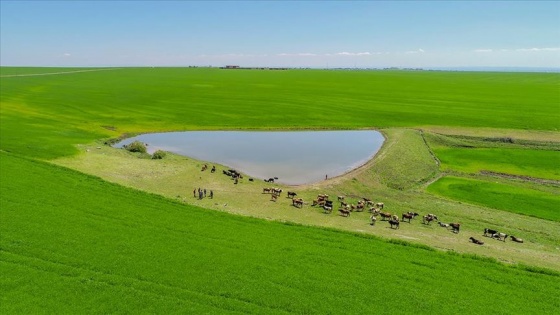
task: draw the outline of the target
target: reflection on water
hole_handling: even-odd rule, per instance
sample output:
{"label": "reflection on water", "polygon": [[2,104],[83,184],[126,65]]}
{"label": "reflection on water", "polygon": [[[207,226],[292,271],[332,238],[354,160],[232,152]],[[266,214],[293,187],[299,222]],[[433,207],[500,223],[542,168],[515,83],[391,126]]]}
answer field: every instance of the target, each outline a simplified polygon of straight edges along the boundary
{"label": "reflection on water", "polygon": [[278,182],[291,185],[314,183],[325,179],[325,176],[332,177],[343,174],[365,163],[375,155],[382,145],[384,138],[379,132],[370,130],[358,131],[290,131],[286,132],[212,131],[195,131],[146,134],[127,139],[114,146],[121,147],[136,140],[149,144],[148,149],[150,153],[160,149],[212,163],[217,163],[228,166],[255,178],[264,179],[272,177],[278,177]]}

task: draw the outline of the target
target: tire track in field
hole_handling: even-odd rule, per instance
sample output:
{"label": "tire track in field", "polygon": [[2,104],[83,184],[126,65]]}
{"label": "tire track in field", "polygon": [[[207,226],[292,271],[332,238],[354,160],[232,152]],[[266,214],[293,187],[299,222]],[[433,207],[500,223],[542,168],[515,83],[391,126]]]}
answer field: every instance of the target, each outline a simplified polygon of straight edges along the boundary
{"label": "tire track in field", "polygon": [[103,68],[101,69],[77,70],[73,71],[64,71],[58,72],[40,73],[22,74],[4,75],[0,75],[0,78],[21,77],[40,76],[57,75],[70,74],[88,72],[104,71],[111,70],[119,70],[123,68]]}

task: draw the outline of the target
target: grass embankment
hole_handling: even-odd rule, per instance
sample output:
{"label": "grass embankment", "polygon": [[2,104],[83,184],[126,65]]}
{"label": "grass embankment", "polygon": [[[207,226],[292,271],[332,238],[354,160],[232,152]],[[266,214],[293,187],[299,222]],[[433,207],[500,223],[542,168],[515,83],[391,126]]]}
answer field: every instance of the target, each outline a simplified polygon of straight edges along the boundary
{"label": "grass embankment", "polygon": [[[59,313],[94,312],[129,312],[134,310],[163,313],[186,311],[200,313],[353,313],[449,313],[449,309],[463,313],[497,312],[502,313],[553,313],[559,308],[560,273],[540,269],[506,266],[487,259],[442,253],[406,243],[393,243],[362,235],[254,219],[206,210],[105,182],[100,179],[58,167],[1,153],[1,178],[11,178],[9,185],[2,181],[1,189],[2,229],[0,265],[2,273],[2,313],[30,313],[55,311]],[[406,303],[387,303],[387,296],[407,296]],[[508,303],[503,303],[504,294],[508,296]]]}

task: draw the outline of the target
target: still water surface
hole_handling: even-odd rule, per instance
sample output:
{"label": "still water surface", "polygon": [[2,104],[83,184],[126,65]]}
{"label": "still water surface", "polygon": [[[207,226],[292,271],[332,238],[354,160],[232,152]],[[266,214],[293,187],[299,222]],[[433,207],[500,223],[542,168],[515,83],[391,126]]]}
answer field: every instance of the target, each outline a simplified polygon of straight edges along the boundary
{"label": "still water surface", "polygon": [[278,177],[278,182],[290,185],[308,184],[324,180],[325,176],[332,177],[341,175],[364,164],[376,154],[384,141],[384,137],[377,131],[367,130],[357,131],[276,131],[272,132],[232,131],[195,131],[146,134],[124,140],[114,146],[121,147],[134,141],[138,140],[148,144],[148,152],[152,153],[157,150],[164,150],[211,163],[218,163],[240,171],[254,178],[263,179]]}

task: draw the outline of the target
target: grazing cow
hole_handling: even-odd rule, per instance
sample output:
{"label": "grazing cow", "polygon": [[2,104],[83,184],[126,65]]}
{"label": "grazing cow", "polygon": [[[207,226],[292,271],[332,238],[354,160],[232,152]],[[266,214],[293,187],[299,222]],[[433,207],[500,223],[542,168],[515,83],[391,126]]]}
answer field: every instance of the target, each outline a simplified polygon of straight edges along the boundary
{"label": "grazing cow", "polygon": [[449,228],[450,226],[452,228],[452,232],[457,233],[459,233],[460,227],[460,223],[449,223]]}
{"label": "grazing cow", "polygon": [[263,188],[263,193],[270,193],[271,192],[271,188]]}
{"label": "grazing cow", "polygon": [[323,205],[324,212],[327,213],[331,213],[332,211],[332,204],[331,206]]}
{"label": "grazing cow", "polygon": [[341,205],[339,206],[343,207],[348,205],[349,204],[343,201],[340,202]]}
{"label": "grazing cow", "polygon": [[293,203],[293,206],[301,208],[303,205],[303,199],[301,198],[296,198],[292,199]]}
{"label": "grazing cow", "polygon": [[276,203],[278,196],[279,195],[273,194],[272,194],[271,197],[271,201],[275,201]]}
{"label": "grazing cow", "polygon": [[490,236],[488,235],[492,236],[497,233],[499,232],[496,230],[485,228],[484,231],[484,236]]}
{"label": "grazing cow", "polygon": [[293,198],[298,195],[297,194],[296,192],[292,192],[288,191],[287,194],[288,198]]}
{"label": "grazing cow", "polygon": [[411,220],[412,219],[418,215],[418,213],[415,213],[409,212],[407,213],[403,213],[402,216],[402,221],[405,221],[405,219],[408,219],[409,224]]}
{"label": "grazing cow", "polygon": [[319,199],[323,199],[325,200],[329,198],[329,195],[325,194],[320,194],[316,197]]}
{"label": "grazing cow", "polygon": [[279,195],[281,194],[283,190],[278,188],[272,188],[272,193]]}
{"label": "grazing cow", "polygon": [[392,215],[390,214],[392,213],[386,212],[381,212],[379,213],[382,219],[382,221],[387,220],[385,219],[390,219]]}
{"label": "grazing cow", "polygon": [[376,219],[375,215],[372,214],[370,217],[370,225],[373,225],[371,226],[375,225],[376,221]]}
{"label": "grazing cow", "polygon": [[424,215],[423,218],[423,224],[428,224],[429,226],[433,220],[437,220],[437,216],[436,216],[432,214],[427,214],[429,215]]}
{"label": "grazing cow", "polygon": [[343,216],[348,217],[350,215],[351,211],[346,209],[339,209],[340,215]]}
{"label": "grazing cow", "polygon": [[395,221],[399,221],[399,219],[398,215],[395,214],[391,216],[391,219]]}
{"label": "grazing cow", "polygon": [[445,223],[444,223],[440,221],[440,222],[437,223],[442,227],[448,228],[449,226],[449,224]]}
{"label": "grazing cow", "polygon": [[523,243],[523,239],[515,237],[516,236],[511,235],[510,237],[512,240],[512,241],[520,243]]}
{"label": "grazing cow", "polygon": [[376,208],[383,209],[384,207],[384,203],[381,202],[377,202],[375,205]]}
{"label": "grazing cow", "polygon": [[493,235],[493,237],[499,239],[497,240],[502,240],[504,243],[508,236],[507,234],[498,232]]}
{"label": "grazing cow", "polygon": [[345,197],[346,196],[339,196],[337,197],[338,201],[344,201]]}
{"label": "grazing cow", "polygon": [[475,244],[479,245],[483,245],[485,243],[481,241],[474,238],[475,237],[471,237],[468,239],[471,239],[469,240]]}
{"label": "grazing cow", "polygon": [[211,173],[214,173],[216,171],[216,167],[214,165],[211,170]]}
{"label": "grazing cow", "polygon": [[358,203],[356,207],[356,211],[358,212],[362,212],[364,209],[364,204],[362,203]]}
{"label": "grazing cow", "polygon": [[390,225],[391,228],[399,229],[399,224],[401,223],[397,220],[392,220],[392,219],[388,221]]}
{"label": "grazing cow", "polygon": [[274,183],[274,178],[270,178],[268,179],[263,180],[266,181],[264,182]]}
{"label": "grazing cow", "polygon": [[317,205],[321,206],[325,205],[326,201],[324,200],[314,199],[312,203],[312,206],[316,206]]}

